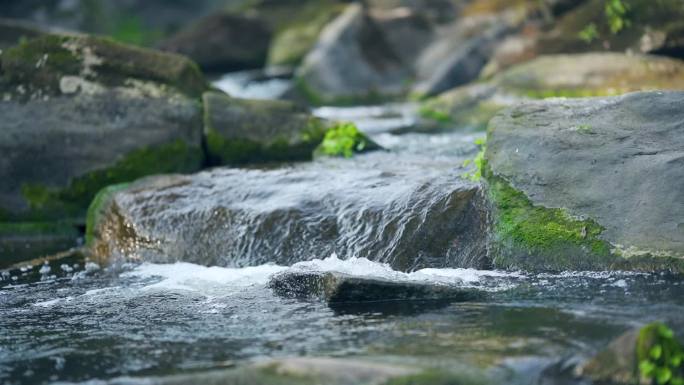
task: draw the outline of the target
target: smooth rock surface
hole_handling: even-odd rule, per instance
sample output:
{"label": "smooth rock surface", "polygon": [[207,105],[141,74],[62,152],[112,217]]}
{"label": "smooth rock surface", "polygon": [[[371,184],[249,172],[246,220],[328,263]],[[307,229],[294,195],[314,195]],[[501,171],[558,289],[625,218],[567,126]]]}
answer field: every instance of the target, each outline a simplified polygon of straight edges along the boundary
{"label": "smooth rock surface", "polygon": [[[630,268],[684,270],[684,134],[684,92],[643,92],[612,98],[596,98],[569,100],[560,99],[523,104],[499,114],[490,122],[486,156],[491,172],[488,178],[494,193],[495,205],[500,204],[495,220],[503,227],[495,227],[495,263],[502,267],[517,268]],[[562,212],[529,210],[519,205],[523,198],[512,190],[521,192],[534,206],[551,209],[560,208]],[[531,228],[536,218],[541,218],[536,229]]]}
{"label": "smooth rock surface", "polygon": [[422,163],[404,164],[388,154],[375,152],[339,163],[339,159],[325,159],[292,167],[272,170],[218,169],[189,176],[158,177],[140,181],[121,191],[115,192],[96,210],[99,214],[92,227],[93,239],[92,248],[100,260],[130,259],[157,262],[187,261],[205,265],[246,266],[271,262],[283,265],[330,256],[333,252],[389,263],[393,268],[405,271],[423,267],[480,267],[486,265],[483,233],[485,223],[478,186],[459,180],[459,172]]}
{"label": "smooth rock surface", "polygon": [[269,285],[276,294],[283,297],[306,298],[317,297],[331,304],[363,302],[409,300],[430,300],[463,301],[478,299],[482,297],[482,292],[472,288],[462,287],[453,284],[449,285],[415,281],[400,281],[377,277],[352,276],[348,274],[333,272],[320,272],[298,271],[294,270],[277,274],[271,280]]}

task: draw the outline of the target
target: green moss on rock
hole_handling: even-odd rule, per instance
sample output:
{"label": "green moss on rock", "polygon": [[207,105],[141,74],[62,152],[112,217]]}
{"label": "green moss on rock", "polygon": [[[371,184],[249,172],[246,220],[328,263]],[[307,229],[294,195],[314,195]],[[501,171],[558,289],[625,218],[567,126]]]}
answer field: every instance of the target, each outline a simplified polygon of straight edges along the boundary
{"label": "green moss on rock", "polygon": [[114,194],[119,191],[126,189],[131,183],[121,183],[114,185],[108,186],[99,191],[94,198],[88,208],[86,218],[86,245],[91,246],[95,239],[95,232],[98,223],[105,212]]}
{"label": "green moss on rock", "polygon": [[313,151],[322,140],[325,134],[325,127],[319,119],[312,117],[297,138],[293,138],[282,135],[262,142],[245,138],[227,138],[214,129],[208,127],[205,138],[210,164],[238,164],[289,161],[311,160]]}
{"label": "green moss on rock", "polygon": [[183,173],[197,171],[203,162],[203,153],[201,149],[189,145],[181,140],[154,147],[143,148],[133,151],[108,168],[93,171],[72,180],[66,188],[53,188],[37,184],[27,184],[22,186],[22,192],[31,209],[30,218],[69,218],[80,220],[94,197],[101,188],[114,184],[132,181],[138,178],[148,175],[179,172]]}
{"label": "green moss on rock", "polygon": [[572,269],[577,270],[609,267],[616,260],[611,253],[611,245],[600,237],[604,229],[590,218],[585,220],[574,218],[561,208],[547,208],[533,205],[524,193],[515,189],[502,178],[495,175],[485,167],[489,199],[493,207],[493,221],[494,265],[500,268],[525,268],[549,270],[561,270]]}

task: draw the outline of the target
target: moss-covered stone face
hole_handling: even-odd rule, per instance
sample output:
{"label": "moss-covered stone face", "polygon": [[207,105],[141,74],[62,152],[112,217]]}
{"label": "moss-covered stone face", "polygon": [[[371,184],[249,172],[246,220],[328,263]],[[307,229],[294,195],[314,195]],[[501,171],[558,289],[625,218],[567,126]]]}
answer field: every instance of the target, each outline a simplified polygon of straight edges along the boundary
{"label": "moss-covered stone face", "polygon": [[485,178],[492,209],[492,238],[494,263],[499,267],[538,270],[626,269],[652,271],[666,270],[684,272],[684,260],[682,256],[679,205],[675,199],[681,189],[681,137],[675,128],[682,124],[681,110],[677,107],[683,95],[678,92],[630,93],[622,97],[598,99],[558,99],[525,103],[501,112],[490,123],[487,142]]}
{"label": "moss-covered stone face", "polygon": [[33,91],[51,94],[60,93],[60,85],[64,77],[78,77],[107,86],[123,86],[128,79],[156,82],[161,85],[172,87],[190,96],[199,96],[208,86],[197,66],[186,57],[121,44],[108,39],[89,36],[74,36],[50,35],[26,41],[15,47],[9,49],[1,56],[3,72],[3,83],[25,88],[16,92],[20,94]]}
{"label": "moss-covered stone face", "polygon": [[132,181],[143,176],[155,174],[178,172],[191,172],[199,169],[204,157],[200,148],[194,148],[180,140],[169,144],[150,148],[142,148],[132,152],[108,168],[94,171],[73,179],[65,188],[51,188],[38,184],[26,184],[22,186],[22,192],[30,207],[30,213],[23,216],[31,218],[50,218],[61,219],[70,218],[79,222],[85,213],[86,209],[99,190],[109,185]]}
{"label": "moss-covered stone face", "polygon": [[576,219],[561,209],[552,209],[533,205],[523,193],[513,188],[502,178],[496,176],[487,168],[485,172],[487,181],[488,195],[493,209],[492,238],[494,249],[494,263],[497,267],[510,269],[575,270],[609,268],[613,260],[610,244],[600,238],[604,229],[593,221]]}

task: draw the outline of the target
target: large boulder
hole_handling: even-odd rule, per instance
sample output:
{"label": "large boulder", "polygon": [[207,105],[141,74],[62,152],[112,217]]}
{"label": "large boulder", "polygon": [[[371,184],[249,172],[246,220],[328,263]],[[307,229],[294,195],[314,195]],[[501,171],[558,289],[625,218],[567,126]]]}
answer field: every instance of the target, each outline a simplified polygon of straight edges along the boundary
{"label": "large boulder", "polygon": [[644,92],[611,98],[558,99],[525,103],[501,113],[490,122],[485,160],[488,196],[492,206],[491,252],[496,266],[501,268],[543,270],[623,269],[684,271],[684,135],[684,92]]}
{"label": "large boulder", "polygon": [[159,44],[160,49],[185,55],[193,59],[204,71],[223,72],[254,68],[260,68],[265,64],[272,35],[267,25],[262,21],[256,18],[223,12],[218,12],[201,19]]}
{"label": "large boulder", "polygon": [[193,62],[183,57],[123,45],[104,39],[85,36],[64,36],[48,35],[6,50],[1,54],[0,101],[0,151],[3,155],[0,165],[0,222],[16,224],[18,233],[11,239],[25,239],[30,230],[42,239],[46,238],[43,229],[54,229],[49,221],[59,221],[67,225],[84,225],[87,206],[98,191],[108,185],[132,180],[145,175],[169,172],[191,172],[199,169],[203,161],[202,142],[202,112],[199,98],[207,83]]}
{"label": "large boulder", "polygon": [[310,160],[315,149],[321,143],[330,124],[312,116],[307,110],[287,101],[278,101],[235,99],[218,92],[207,92],[203,96],[205,122],[204,131],[208,159],[211,165],[230,165],[259,162]]}
{"label": "large boulder", "polygon": [[458,172],[445,164],[444,168],[426,164],[403,164],[390,154],[375,152],[345,161],[328,161],[324,159],[287,168],[261,170],[251,169],[216,169],[189,176],[154,177],[139,181],[98,200],[90,209],[93,221],[89,223],[90,245],[96,257],[105,262],[121,258],[163,263],[185,261],[206,265],[239,266],[273,263],[284,265],[328,256],[335,252],[347,256],[357,256],[388,263],[396,269],[405,271],[424,267],[486,266],[483,232],[486,228],[482,202],[477,184],[459,181]]}
{"label": "large boulder", "polygon": [[296,75],[296,81],[299,91],[313,104],[344,104],[376,100],[381,97],[400,96],[406,92],[406,85],[411,77],[411,71],[386,39],[377,23],[370,17],[366,9],[361,4],[352,4],[336,19],[324,28],[314,49],[308,54]]}
{"label": "large boulder", "polygon": [[456,88],[424,102],[421,108],[421,114],[426,120],[423,125],[427,128],[435,128],[472,127],[476,129],[483,129],[494,115],[503,108],[508,107],[525,100],[553,97],[576,97],[617,95],[629,92],[661,89],[678,90],[684,89],[684,62],[679,60],[646,55],[629,55],[618,53],[589,53],[585,54],[543,56],[531,61],[508,69],[488,81]]}

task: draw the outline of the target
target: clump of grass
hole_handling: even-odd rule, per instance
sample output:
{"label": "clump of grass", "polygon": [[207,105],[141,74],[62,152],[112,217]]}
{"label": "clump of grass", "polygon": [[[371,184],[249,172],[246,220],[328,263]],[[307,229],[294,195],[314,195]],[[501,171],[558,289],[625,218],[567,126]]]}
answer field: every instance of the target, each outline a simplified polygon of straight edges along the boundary
{"label": "clump of grass", "polygon": [[485,163],[486,142],[486,138],[479,138],[475,140],[475,143],[480,149],[476,156],[472,159],[466,160],[463,164],[464,167],[469,167],[467,166],[474,165],[475,169],[462,175],[463,177],[469,180],[474,182],[478,182],[481,180]]}
{"label": "clump of grass", "polygon": [[342,156],[348,158],[353,156],[354,152],[360,152],[365,150],[369,146],[369,141],[364,134],[360,132],[354,123],[344,122],[336,125],[328,130],[321,144],[319,149],[322,154],[329,156]]}
{"label": "clump of grass", "polygon": [[653,384],[664,385],[684,385],[684,350],[681,345],[676,339],[672,330],[662,323],[653,323],[641,328],[637,342],[637,355],[639,363],[639,371],[642,377],[649,379]]}

